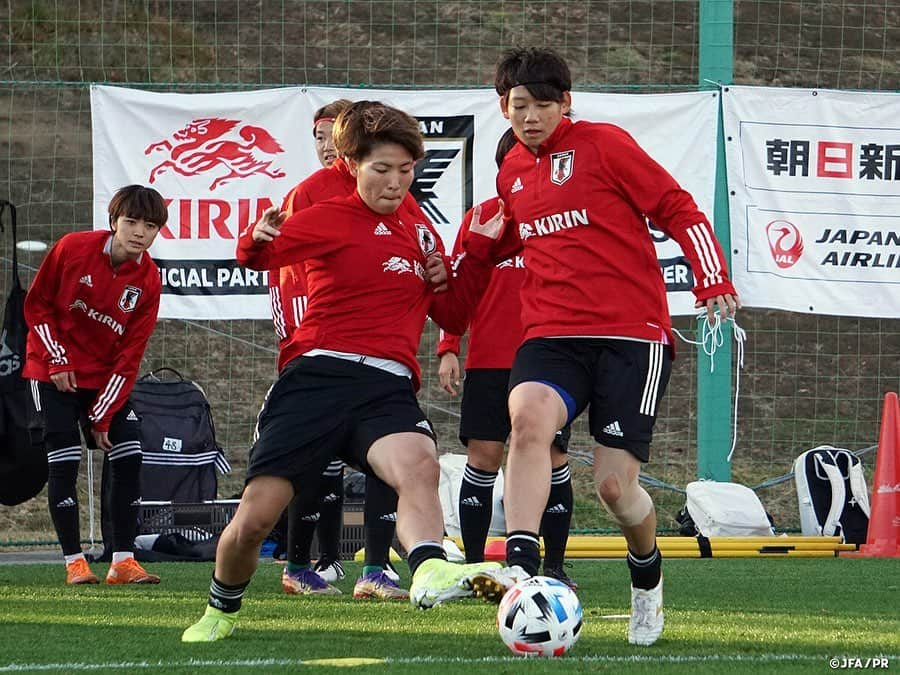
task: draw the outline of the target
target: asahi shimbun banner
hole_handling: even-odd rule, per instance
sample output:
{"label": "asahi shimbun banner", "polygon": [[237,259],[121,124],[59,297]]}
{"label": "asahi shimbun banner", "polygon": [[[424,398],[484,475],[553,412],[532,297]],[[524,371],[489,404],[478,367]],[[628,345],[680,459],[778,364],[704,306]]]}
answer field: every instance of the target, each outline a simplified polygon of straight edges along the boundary
{"label": "asahi shimbun banner", "polygon": [[811,313],[873,317],[900,317],[900,95],[775,88],[729,87],[723,98],[730,202],[733,279],[745,305]]}
{"label": "asahi shimbun banner", "polygon": [[[270,318],[266,275],[236,266],[234,254],[237,234],[269,206],[278,204],[294,185],[319,168],[313,147],[312,120],[315,109],[338,98],[377,99],[415,114],[426,142],[426,157],[417,163],[412,192],[450,250],[464,213],[474,205],[494,195],[496,167],[494,157],[496,143],[509,124],[501,115],[494,90],[443,90],[403,91],[370,89],[298,88],[219,94],[163,94],[96,85],[92,89],[95,228],[105,228],[107,202],[118,187],[132,182],[153,186],[169,201],[169,221],[150,250],[161,269],[163,288],[160,318],[229,319]],[[624,127],[693,194],[703,212],[711,215],[714,185],[717,99],[708,93],[630,95],[573,93],[576,119],[611,121]],[[651,225],[673,314],[693,314],[692,273],[679,247]]]}

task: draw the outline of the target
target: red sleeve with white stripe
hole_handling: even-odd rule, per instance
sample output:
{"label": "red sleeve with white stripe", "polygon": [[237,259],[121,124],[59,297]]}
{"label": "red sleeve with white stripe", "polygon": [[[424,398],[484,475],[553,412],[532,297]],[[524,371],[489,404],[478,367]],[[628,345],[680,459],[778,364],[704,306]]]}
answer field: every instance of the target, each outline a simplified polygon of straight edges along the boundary
{"label": "red sleeve with white stripe", "polygon": [[[94,431],[108,431],[113,415],[120,409],[127,399],[136,380],[142,358],[147,344],[156,324],[160,298],[160,288],[158,284],[148,295],[148,301],[140,304],[135,310],[135,315],[129,322],[125,332],[120,340],[121,350],[105,386],[101,388],[89,411],[88,416]],[[158,280],[158,274],[154,271],[154,276]]]}
{"label": "red sleeve with white stripe", "polygon": [[66,246],[64,237],[50,251],[38,270],[26,295],[25,306],[26,323],[38,338],[38,348],[44,361],[48,364],[48,370],[51,375],[60,372],[75,370],[75,366],[70,362],[65,345],[61,342],[54,312],[54,298],[58,291],[58,281],[62,276],[60,267]]}
{"label": "red sleeve with white stripe", "polygon": [[[463,252],[463,241],[471,223],[473,209],[470,209],[465,215],[458,231],[451,256],[451,273],[455,272],[456,264]],[[439,340],[435,354],[439,357],[446,353],[450,352],[458,356],[460,351],[461,336],[441,329],[439,335]]]}
{"label": "red sleeve with white stripe", "polygon": [[729,279],[724,255],[707,218],[698,208],[690,194],[681,188],[672,176],[643,150],[626,131],[610,125],[612,132],[604,136],[603,155],[609,164],[610,175],[614,176],[620,189],[636,207],[664,232],[676,240],[689,260],[695,277],[694,294],[700,301],[726,293],[738,295]]}

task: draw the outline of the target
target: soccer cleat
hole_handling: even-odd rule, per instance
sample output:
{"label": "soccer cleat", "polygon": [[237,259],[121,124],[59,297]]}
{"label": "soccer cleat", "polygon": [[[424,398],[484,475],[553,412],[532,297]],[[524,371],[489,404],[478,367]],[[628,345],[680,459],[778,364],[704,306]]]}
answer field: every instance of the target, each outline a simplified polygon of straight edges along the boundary
{"label": "soccer cleat", "polygon": [[160,577],[156,575],[148,573],[134,558],[128,558],[118,563],[113,563],[110,567],[106,579],[106,584],[110,585],[131,584],[156,584],[160,583]]}
{"label": "soccer cleat", "polygon": [[86,560],[82,558],[66,565],[66,570],[67,576],[66,581],[66,585],[98,584],[99,580],[97,576],[91,572]]}
{"label": "soccer cleat", "polygon": [[507,591],[520,581],[530,578],[529,574],[518,565],[507,567],[498,566],[475,575],[471,580],[472,587],[475,597],[480,597],[490,603],[499,603]]}
{"label": "soccer cleat", "polygon": [[395,584],[399,584],[400,580],[400,576],[399,573],[394,566],[389,560],[385,565],[384,571],[388,578],[390,578]]}
{"label": "soccer cleat", "polygon": [[577,583],[568,576],[565,571],[563,565],[555,566],[548,566],[545,564],[543,571],[543,575],[560,581],[567,585],[571,590],[576,591],[578,587]]}
{"label": "soccer cleat", "polygon": [[313,571],[329,584],[341,580],[345,577],[345,571],[340,561],[331,559],[322,556],[313,567]]}
{"label": "soccer cleat", "polygon": [[476,576],[501,568],[500,564],[496,562],[461,564],[451,563],[440,558],[431,558],[420,564],[413,577],[410,592],[411,603],[418,608],[426,609],[457,598],[470,597],[474,591],[472,581]]}
{"label": "soccer cleat", "polygon": [[632,606],[628,629],[628,643],[646,646],[654,644],[662,633],[664,626],[663,601],[662,593],[663,589],[662,577],[657,586],[649,590],[640,589],[632,587]]}
{"label": "soccer cleat", "polygon": [[181,641],[189,643],[204,642],[212,642],[229,637],[234,631],[236,620],[239,612],[227,613],[208,605],[202,618],[183,632]]}
{"label": "soccer cleat", "polygon": [[385,570],[379,570],[359,577],[355,585],[353,593],[353,598],[358,599],[373,598],[385,600],[405,600],[409,598],[409,592],[402,588],[388,576]]}
{"label": "soccer cleat", "polygon": [[320,576],[311,569],[304,569],[297,572],[289,572],[285,566],[282,576],[282,588],[285,593],[295,595],[325,595],[340,594],[341,591],[328,583]]}

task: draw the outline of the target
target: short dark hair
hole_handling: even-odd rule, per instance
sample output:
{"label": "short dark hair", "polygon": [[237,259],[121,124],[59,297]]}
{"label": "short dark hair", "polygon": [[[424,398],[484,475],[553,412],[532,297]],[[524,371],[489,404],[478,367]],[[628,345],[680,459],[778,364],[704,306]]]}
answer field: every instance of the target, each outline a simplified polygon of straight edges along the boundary
{"label": "short dark hair", "polygon": [[156,190],[137,184],[122,187],[117,191],[109,202],[108,210],[111,226],[118,218],[123,216],[147,221],[162,227],[168,221],[168,210],[162,196]]}
{"label": "short dark hair", "polygon": [[510,126],[503,134],[498,141],[495,154],[495,160],[498,167],[499,168],[508,152],[517,144],[517,138],[512,128]]}
{"label": "short dark hair", "polygon": [[501,97],[506,96],[512,88],[523,84],[535,99],[540,100],[562,102],[564,92],[570,92],[572,87],[571,73],[564,59],[550,48],[510,48],[502,54],[496,68],[495,81],[495,89]]}
{"label": "short dark hair", "polygon": [[406,149],[415,161],[424,157],[424,142],[417,120],[407,113],[377,101],[360,101],[352,104],[337,116],[332,131],[334,145],[340,155],[359,161],[367,157],[378,144],[395,143]]}
{"label": "short dark hair", "polygon": [[335,120],[339,114],[353,103],[348,99],[338,99],[321,107],[314,114],[312,132],[315,137],[316,126],[319,121],[325,119]]}

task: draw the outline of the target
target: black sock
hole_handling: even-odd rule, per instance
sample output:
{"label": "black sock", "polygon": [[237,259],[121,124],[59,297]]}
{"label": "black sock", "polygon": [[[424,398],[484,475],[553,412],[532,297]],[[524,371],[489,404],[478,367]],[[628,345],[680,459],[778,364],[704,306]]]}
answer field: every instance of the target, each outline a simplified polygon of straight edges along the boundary
{"label": "black sock", "polygon": [[[48,465],[48,502],[50,514],[64,555],[71,555],[82,552],[80,541],[80,535],[79,512],[76,485],[79,465],[79,460],[73,461],[50,461]],[[82,452],[79,445],[76,452]],[[70,448],[59,452],[74,450]]]}
{"label": "black sock", "polygon": [[531,576],[537,575],[540,564],[540,545],[537,533],[525,531],[514,531],[507,534],[506,543],[506,561],[508,566],[518,565]]}
{"label": "black sock", "polygon": [[408,553],[408,564],[410,569],[411,575],[414,575],[419,566],[427,560],[437,558],[446,560],[446,554],[440,542],[430,541],[422,541],[415,543]]}
{"label": "black sock", "polygon": [[134,540],[136,536],[141,497],[140,476],[142,460],[139,441],[132,441],[115,445],[109,452],[110,484],[110,505],[112,525],[112,543],[114,552],[130,552],[134,550]]}
{"label": "black sock", "polygon": [[364,535],[365,543],[365,567],[385,567],[389,560],[390,549],[393,541],[396,529],[396,514],[398,499],[396,491],[380,479],[374,476],[367,476],[366,485],[364,513],[365,527]]}
{"label": "black sock", "polygon": [[552,470],[551,485],[547,505],[541,521],[541,533],[544,543],[544,568],[560,567],[563,565],[571,521],[573,504],[573,494],[569,466],[566,464]]}
{"label": "black sock", "polygon": [[286,555],[288,564],[293,565],[306,566],[310,565],[310,551],[314,534],[319,517],[316,501],[310,499],[308,495],[296,494],[288,506]]}
{"label": "black sock", "polygon": [[228,585],[219,581],[213,576],[210,587],[208,602],[209,606],[213,607],[227,613],[235,613],[240,609],[244,592],[246,588],[249,584],[249,580],[241,584],[233,585]]}
{"label": "black sock", "polygon": [[316,529],[318,538],[320,559],[341,560],[341,539],[343,520],[343,504],[344,500],[343,483],[343,463],[340,467],[332,476],[331,467],[323,476],[319,491],[319,518]]}
{"label": "black sock", "polygon": [[485,545],[491,523],[493,510],[493,490],[498,473],[481,470],[466,464],[461,484],[458,506],[461,534],[467,563],[483,562]]}
{"label": "black sock", "polygon": [[655,543],[654,544],[654,549],[648,554],[639,558],[629,550],[627,556],[627,561],[630,571],[633,587],[648,590],[655,588],[658,585],[661,578],[661,564],[662,560],[661,555]]}

